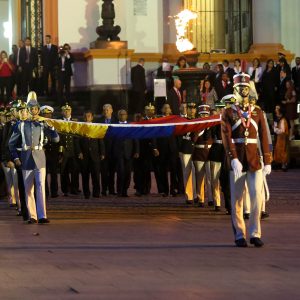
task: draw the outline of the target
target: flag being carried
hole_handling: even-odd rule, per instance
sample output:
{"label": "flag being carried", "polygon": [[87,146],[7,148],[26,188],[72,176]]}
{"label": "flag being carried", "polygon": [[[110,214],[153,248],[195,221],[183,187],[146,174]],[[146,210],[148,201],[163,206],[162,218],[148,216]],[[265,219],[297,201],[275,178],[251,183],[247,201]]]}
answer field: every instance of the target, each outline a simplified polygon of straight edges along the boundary
{"label": "flag being carried", "polygon": [[221,120],[220,114],[215,116],[211,116],[199,119],[188,120],[179,116],[171,116],[142,121],[140,122],[125,124],[114,124],[90,123],[58,120],[52,119],[44,119],[47,123],[55,128],[59,132],[72,134],[85,137],[101,139],[105,137],[142,139],[147,138],[153,138],[166,137],[174,135],[182,135],[189,132],[200,131],[204,130],[206,128],[220,124]]}

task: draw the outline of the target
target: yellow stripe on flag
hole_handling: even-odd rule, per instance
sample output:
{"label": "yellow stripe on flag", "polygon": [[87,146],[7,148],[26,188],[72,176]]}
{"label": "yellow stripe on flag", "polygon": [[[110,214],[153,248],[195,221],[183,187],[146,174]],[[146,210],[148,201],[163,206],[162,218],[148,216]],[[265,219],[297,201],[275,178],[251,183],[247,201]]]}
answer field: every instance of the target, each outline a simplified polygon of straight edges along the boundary
{"label": "yellow stripe on flag", "polygon": [[105,136],[108,129],[108,125],[102,124],[91,123],[77,122],[60,120],[41,118],[39,118],[40,121],[44,121],[51,126],[53,126],[58,132],[63,133],[69,133],[75,135],[77,135],[90,138],[101,139]]}

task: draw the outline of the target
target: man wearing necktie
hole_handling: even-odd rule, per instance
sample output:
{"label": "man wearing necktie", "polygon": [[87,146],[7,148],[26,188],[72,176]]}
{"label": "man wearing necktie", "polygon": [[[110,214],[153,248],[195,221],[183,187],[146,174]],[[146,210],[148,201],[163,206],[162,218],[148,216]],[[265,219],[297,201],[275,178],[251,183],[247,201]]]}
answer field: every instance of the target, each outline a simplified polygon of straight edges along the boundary
{"label": "man wearing necktie", "polygon": [[38,56],[36,48],[32,47],[31,44],[31,40],[28,36],[25,41],[25,47],[20,48],[19,59],[19,65],[21,68],[22,76],[21,87],[22,93],[21,91],[22,96],[27,96],[29,90],[33,91],[35,90],[34,86],[35,82],[34,78],[37,72],[38,62]]}
{"label": "man wearing necktie", "polygon": [[[47,95],[51,94],[53,96],[56,92],[56,74],[58,62],[58,48],[57,46],[52,44],[51,41],[51,36],[46,34],[45,41],[46,44],[42,47],[41,64],[43,75],[43,92]],[[51,84],[51,91],[49,94],[49,85],[48,87],[49,80],[49,76],[50,74]]]}
{"label": "man wearing necktie", "polygon": [[180,115],[180,106],[183,101],[182,100],[182,96],[180,92],[180,89],[182,84],[180,80],[179,79],[175,79],[177,80],[174,80],[174,87],[170,89],[167,95],[167,99],[166,104],[167,102],[170,106],[173,115]]}
{"label": "man wearing necktie", "polygon": [[[101,174],[102,195],[105,196],[108,194],[115,195],[115,179],[116,163],[113,154],[113,139],[109,137],[104,137],[105,153],[105,158],[101,162],[100,170]],[[99,123],[112,124],[117,123],[118,119],[113,115],[113,109],[111,104],[105,104],[103,107],[102,115],[99,120]]]}

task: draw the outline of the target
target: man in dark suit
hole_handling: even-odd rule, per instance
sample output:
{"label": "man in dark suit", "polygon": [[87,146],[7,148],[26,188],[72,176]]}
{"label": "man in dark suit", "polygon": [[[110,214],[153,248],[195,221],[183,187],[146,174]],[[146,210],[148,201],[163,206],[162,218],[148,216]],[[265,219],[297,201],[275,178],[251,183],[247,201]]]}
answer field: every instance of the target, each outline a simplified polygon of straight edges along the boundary
{"label": "man in dark suit", "polygon": [[59,50],[58,65],[58,83],[59,97],[61,104],[64,98],[65,98],[66,101],[70,102],[70,92],[71,78],[73,75],[72,65],[74,61],[73,55],[70,53],[71,47],[67,44],[66,44]]}
{"label": "man in dark suit", "polygon": [[[79,195],[79,171],[77,158],[78,156],[77,149],[78,151],[78,139],[70,134],[60,134],[59,153],[59,161],[61,165],[61,189],[64,195],[64,196],[68,196],[69,192],[74,195]],[[68,121],[76,121],[71,117],[72,112],[72,108],[67,104],[62,107],[63,120]],[[71,181],[70,178],[70,174],[71,176]]]}
{"label": "man in dark suit", "polygon": [[[138,140],[129,139],[115,138],[113,145],[113,156],[116,161],[117,183],[117,193],[119,197],[128,197],[127,191],[129,187],[131,178],[132,162],[133,159],[139,159],[139,144]],[[118,113],[118,124],[127,124],[128,115],[126,110],[121,109]]]}
{"label": "man in dark suit", "polygon": [[[115,160],[112,154],[113,152],[113,139],[108,137],[104,137],[105,151],[106,154],[104,158],[101,163],[101,175],[102,193],[103,197],[107,195],[107,191],[112,195],[116,195],[114,186],[116,181],[114,180],[115,174]],[[110,124],[119,122],[118,120],[113,114],[113,109],[111,104],[104,104],[102,115],[99,120],[99,123]]]}
{"label": "man in dark suit", "polygon": [[224,61],[223,59],[223,71],[228,74],[229,79],[232,83],[233,81],[233,77],[235,74],[235,73],[234,69],[229,66],[229,61],[225,59]]}
{"label": "man in dark suit", "polygon": [[217,93],[218,97],[218,99],[222,99],[225,96],[233,93],[233,87],[232,82],[229,81],[229,78],[227,73],[222,73],[221,78],[218,78],[215,83],[215,89]]}
{"label": "man in dark suit", "polygon": [[[79,147],[79,158],[81,162],[82,182],[84,195],[86,199],[90,198],[90,189],[89,187],[90,177],[91,175],[93,190],[93,197],[99,198],[100,194],[100,163],[105,157],[105,150],[104,143],[103,139],[94,139],[83,137],[80,138],[78,143]],[[92,123],[94,119],[94,114],[90,111],[86,111],[84,114],[84,120],[88,123]]]}
{"label": "man in dark suit", "polygon": [[292,77],[294,84],[297,95],[297,100],[300,101],[300,57],[296,57],[295,61],[296,65],[296,66],[292,68]]}
{"label": "man in dark suit", "polygon": [[20,51],[24,46],[24,42],[23,40],[19,40],[18,47],[17,45],[13,45],[12,48],[12,53],[9,58],[9,59],[13,64],[15,67],[14,78],[14,82],[13,84],[17,86],[17,96],[21,96],[22,94],[21,85],[22,79],[21,75],[22,76],[20,64]]}
{"label": "man in dark suit", "polygon": [[38,54],[36,48],[32,47],[31,44],[31,40],[28,36],[25,40],[25,46],[20,49],[19,60],[20,66],[20,70],[22,74],[22,95],[26,97],[30,89],[30,91],[35,91],[35,80],[38,74],[37,75],[38,59]]}
{"label": "man in dark suit", "polygon": [[173,115],[180,115],[180,106],[183,101],[182,94],[181,96],[180,89],[182,84],[180,80],[179,79],[175,79],[174,82],[174,87],[173,87],[169,90],[167,95],[167,99],[166,103],[169,104]]}
{"label": "man in dark suit", "polygon": [[145,105],[145,95],[147,92],[145,73],[144,65],[145,61],[143,58],[140,58],[137,65],[132,68],[131,72],[132,94],[134,106],[135,107],[134,112],[137,113],[142,113]]}
{"label": "man in dark suit", "polygon": [[49,76],[50,74],[51,82],[51,93],[53,96],[56,92],[56,73],[58,61],[58,48],[57,46],[52,44],[51,41],[51,37],[50,35],[46,35],[45,40],[46,44],[43,46],[42,50],[41,59],[41,63],[43,74],[43,91],[47,94],[45,95],[49,95],[48,84]]}
{"label": "man in dark suit", "polygon": [[[158,138],[157,141],[157,146],[159,153],[159,174],[160,180],[163,190],[162,195],[166,197],[170,194],[174,197],[178,192],[177,169],[177,161],[179,156],[177,138],[175,135],[170,137]],[[171,110],[170,105],[166,103],[162,108],[162,112],[164,116],[169,116],[172,114]],[[170,184],[169,186],[168,172],[170,172]]]}

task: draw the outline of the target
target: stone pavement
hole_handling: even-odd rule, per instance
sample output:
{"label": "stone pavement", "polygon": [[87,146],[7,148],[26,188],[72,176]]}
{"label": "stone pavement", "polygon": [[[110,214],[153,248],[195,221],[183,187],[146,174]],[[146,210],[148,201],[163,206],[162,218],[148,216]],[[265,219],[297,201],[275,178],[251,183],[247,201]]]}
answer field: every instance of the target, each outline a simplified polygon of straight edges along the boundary
{"label": "stone pavement", "polygon": [[13,209],[8,208],[5,201],[0,201],[0,299],[126,299],[130,300],[159,299],[285,299],[289,300],[300,299],[300,216],[300,170],[291,170],[287,173],[273,172],[269,180],[272,198],[267,208],[272,217],[262,222],[263,239],[267,246],[261,249],[250,248],[240,249],[234,247],[230,218],[223,213],[214,213],[210,208],[186,207],[182,197],[172,198],[164,198],[154,195],[144,198],[133,197],[128,199],[112,198],[83,200],[83,197],[50,199],[48,203],[48,211],[51,225],[24,225]]}

